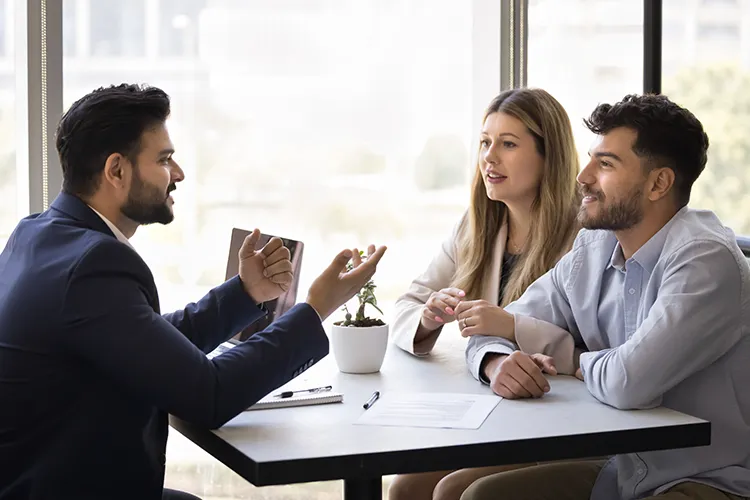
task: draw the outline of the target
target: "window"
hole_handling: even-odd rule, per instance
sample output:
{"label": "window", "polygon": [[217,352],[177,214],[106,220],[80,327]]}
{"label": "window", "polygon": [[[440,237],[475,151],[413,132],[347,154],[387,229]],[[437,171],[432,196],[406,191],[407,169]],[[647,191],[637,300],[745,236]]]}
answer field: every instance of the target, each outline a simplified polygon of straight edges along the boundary
{"label": "window", "polygon": [[197,54],[199,35],[198,31],[199,23],[198,15],[205,8],[207,0],[161,0],[159,16],[159,52],[162,56],[183,57],[193,57]]}
{"label": "window", "polygon": [[[303,300],[311,282],[342,248],[373,243],[390,245],[376,279],[378,301],[388,318],[393,304],[436,253],[467,205],[470,165],[477,145],[475,121],[500,88],[484,81],[477,85],[478,74],[498,75],[497,42],[476,45],[473,24],[485,3],[460,0],[281,0],[272,2],[175,0],[88,1],[90,16],[76,16],[74,25],[64,24],[64,36],[82,40],[91,32],[91,57],[81,50],[65,53],[63,78],[65,107],[96,87],[124,81],[147,82],[165,89],[172,97],[173,113],[168,126],[187,179],[175,191],[176,221],[165,227],[143,227],[132,240],[155,274],[164,312],[184,305],[224,279],[231,227],[254,228],[300,240],[306,244],[298,300]],[[168,462],[168,484],[206,497],[247,495],[252,487],[172,432]],[[340,484],[286,486],[284,494],[309,499],[313,492],[331,492],[327,499],[340,497]],[[150,36],[154,25],[162,33]]]}
{"label": "window", "polygon": [[78,44],[76,39],[76,35],[79,31],[77,28],[77,16],[80,15],[78,6],[79,0],[63,0],[63,24],[66,28],[66,29],[63,35],[63,52],[64,56],[75,56]]}
{"label": "window", "polygon": [[92,54],[99,57],[122,56],[136,57],[143,56],[145,52],[145,0],[95,0],[87,3],[90,9],[90,22],[88,26]]}
{"label": "window", "polygon": [[618,101],[628,93],[640,93],[643,87],[642,69],[643,63],[643,3],[630,0],[537,0],[529,3],[528,22],[528,86],[542,87],[559,100],[569,114],[581,160],[587,162],[587,153],[593,137],[584,126],[582,120],[588,117],[598,103]]}
{"label": "window", "polygon": [[735,41],[739,39],[740,31],[740,26],[737,24],[708,24],[701,24],[697,26],[697,38],[700,40],[727,39],[725,40]]}
{"label": "window", "polygon": [[[710,140],[707,167],[693,187],[690,206],[712,210],[738,234],[750,234],[750,137],[747,133],[750,128],[750,25],[746,25],[732,38],[705,39],[700,17],[684,11],[687,4],[679,0],[664,0],[664,22],[681,23],[683,27],[678,33],[670,34],[665,33],[663,49],[663,92],[675,101],[691,110],[704,125]],[[724,5],[712,13],[712,23],[717,26],[737,26],[737,20],[750,17],[750,3],[738,2]]]}
{"label": "window", "polygon": [[10,24],[8,8],[10,7],[6,4],[8,0],[2,0],[0,3],[0,57],[4,58],[8,56],[8,51],[6,37],[9,31],[8,29]]}
{"label": "window", "polygon": [[4,248],[5,244],[19,217],[26,214],[19,211],[19,202],[17,182],[17,169],[15,159],[16,144],[15,103],[15,69],[13,47],[14,27],[12,5],[13,0],[0,0],[0,248]]}

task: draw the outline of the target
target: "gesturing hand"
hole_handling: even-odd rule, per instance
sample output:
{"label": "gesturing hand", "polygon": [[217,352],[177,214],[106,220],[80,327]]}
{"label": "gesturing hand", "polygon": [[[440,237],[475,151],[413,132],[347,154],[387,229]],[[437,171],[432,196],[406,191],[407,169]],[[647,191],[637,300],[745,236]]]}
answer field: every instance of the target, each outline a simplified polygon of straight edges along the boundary
{"label": "gesturing hand", "polygon": [[275,237],[270,239],[266,245],[259,250],[255,250],[261,234],[257,228],[252,233],[246,237],[239,251],[239,276],[247,293],[259,304],[276,298],[288,289],[293,279],[292,267],[289,249],[283,246],[282,239]]}
{"label": "gesturing hand", "polygon": [[444,324],[455,320],[455,309],[459,303],[465,296],[465,292],[457,288],[446,288],[432,293],[422,309],[421,323],[425,329],[431,331],[435,330]]}
{"label": "gesturing hand", "polygon": [[[347,249],[340,252],[331,263],[312,284],[309,290],[306,302],[315,309],[323,320],[354,296],[367,282],[375,273],[376,267],[386,250],[386,246],[380,246],[376,252],[374,244],[368,247],[368,254],[363,263],[357,249],[351,250]],[[346,266],[351,258],[353,267],[350,271],[346,271]]]}
{"label": "gesturing hand", "polygon": [[514,341],[514,329],[515,321],[513,316],[500,307],[492,304],[484,300],[476,300],[474,301],[466,301],[460,302],[456,308],[455,313],[462,336],[466,337],[474,335],[489,335],[501,337]]}
{"label": "gesturing hand", "polygon": [[542,354],[527,354],[520,351],[516,351],[507,356],[500,356],[490,360],[484,368],[484,373],[490,381],[490,386],[495,393],[507,399],[532,398],[538,398],[551,389],[543,373],[554,375],[558,372],[554,365],[553,358]]}

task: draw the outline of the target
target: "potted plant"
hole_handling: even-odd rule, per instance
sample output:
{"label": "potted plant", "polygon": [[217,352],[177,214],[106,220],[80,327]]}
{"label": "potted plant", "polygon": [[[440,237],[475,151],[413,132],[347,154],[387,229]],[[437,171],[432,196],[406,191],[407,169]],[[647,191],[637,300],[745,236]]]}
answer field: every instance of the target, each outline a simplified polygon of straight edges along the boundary
{"label": "potted plant", "polygon": [[[375,292],[376,286],[372,278],[355,294],[359,305],[353,317],[346,304],[342,308],[345,314],[344,320],[335,322],[332,327],[331,338],[334,355],[340,371],[347,373],[373,373],[379,371],[386,352],[388,341],[388,325],[382,320],[378,318],[372,318],[366,315],[366,306],[370,306],[382,314],[382,310],[378,307]],[[347,270],[351,270],[353,265],[347,264]]]}

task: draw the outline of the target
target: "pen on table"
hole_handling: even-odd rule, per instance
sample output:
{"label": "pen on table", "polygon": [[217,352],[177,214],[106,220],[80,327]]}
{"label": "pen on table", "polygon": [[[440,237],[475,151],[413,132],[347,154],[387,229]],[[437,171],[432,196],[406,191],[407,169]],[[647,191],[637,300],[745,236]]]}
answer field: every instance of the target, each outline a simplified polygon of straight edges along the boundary
{"label": "pen on table", "polygon": [[274,397],[283,398],[288,398],[292,397],[295,393],[316,393],[321,392],[328,391],[332,390],[332,386],[327,386],[321,387],[292,391],[285,391],[274,395]]}
{"label": "pen on table", "polygon": [[379,391],[375,391],[370,398],[362,407],[366,410],[373,406],[373,404],[377,401],[380,396],[380,392]]}

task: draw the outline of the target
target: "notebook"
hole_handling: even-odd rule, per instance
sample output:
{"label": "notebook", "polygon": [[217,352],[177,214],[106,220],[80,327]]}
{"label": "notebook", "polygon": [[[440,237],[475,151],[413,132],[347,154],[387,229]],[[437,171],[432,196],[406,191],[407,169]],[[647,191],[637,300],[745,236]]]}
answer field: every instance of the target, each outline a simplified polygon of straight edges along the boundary
{"label": "notebook", "polygon": [[265,397],[246,410],[256,410],[291,407],[315,405],[343,402],[343,394],[334,392],[322,392],[315,394],[301,394],[286,398],[282,398],[276,397],[272,394]]}

